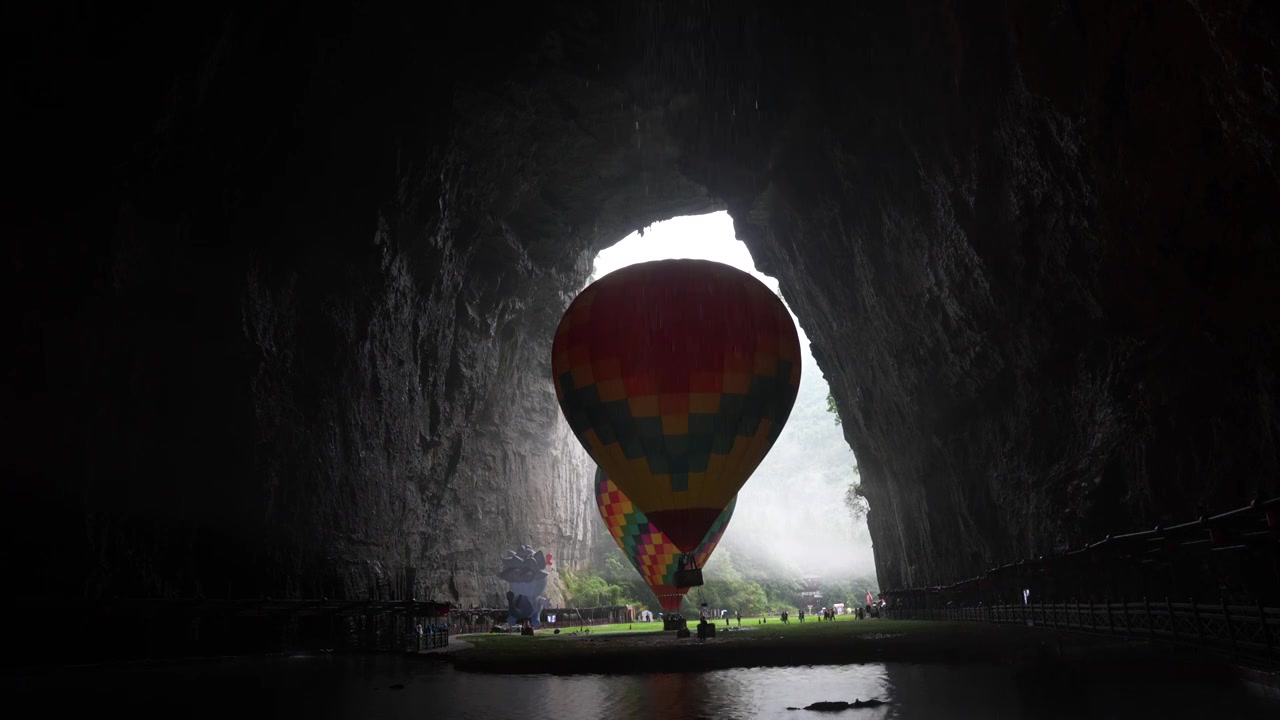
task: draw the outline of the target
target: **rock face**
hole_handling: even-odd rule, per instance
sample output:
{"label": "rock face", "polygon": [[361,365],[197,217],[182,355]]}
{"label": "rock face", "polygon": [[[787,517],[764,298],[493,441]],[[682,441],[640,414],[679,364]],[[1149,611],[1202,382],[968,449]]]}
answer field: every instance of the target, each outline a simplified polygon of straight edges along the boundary
{"label": "rock face", "polygon": [[919,0],[889,11],[710,2],[678,11],[650,2],[436,10],[265,8],[253,14],[47,14],[12,19],[30,31],[15,53],[5,96],[21,126],[5,220],[17,347],[7,359],[3,402],[17,420],[6,459],[4,558],[30,595],[414,595],[466,604],[494,602],[500,551],[528,542],[570,569],[585,560],[594,521],[588,461],[560,421],[546,363],[553,324],[588,274],[593,253],[651,221],[727,207],[762,270],[778,277],[831,383],[861,468],[882,587],[940,582],[1107,532],[1232,505],[1277,490],[1277,338],[1276,11],[1264,3],[1157,3],[1132,11],[1103,3],[1029,2],[978,10],[970,3]]}
{"label": "rock face", "polygon": [[[5,556],[31,595],[406,597],[504,605],[500,552],[527,543],[554,555],[553,571],[585,561],[596,517],[587,458],[562,421],[550,382],[549,347],[555,321],[587,278],[596,249],[657,218],[718,208],[701,188],[686,181],[652,183],[651,166],[672,174],[660,131],[638,142],[624,88],[589,84],[558,67],[561,50],[537,31],[551,18],[509,16],[506,26],[461,9],[454,18],[362,9],[300,18],[280,8],[252,16],[44,16],[17,20],[33,30],[22,79],[11,91],[33,142],[18,159],[28,185],[9,217],[21,347],[7,371],[6,406],[19,410],[5,509]],[[423,52],[421,39],[441,24],[487,29],[496,54],[460,36]],[[114,109],[86,128],[85,119],[106,106]]]}
{"label": "rock face", "polygon": [[816,92],[814,120],[794,122],[774,153],[767,185],[756,197],[729,205],[762,270],[776,272],[829,378],[861,467],[882,588],[952,581],[1011,560],[1067,549],[1109,534],[1226,510],[1277,492],[1277,285],[1267,277],[1280,267],[1277,227],[1276,120],[1274,10],[1218,3],[1166,4],[1123,10],[1100,3],[1017,3],[989,13],[960,3],[939,3],[930,13],[905,11],[892,30],[868,43],[822,46],[831,66],[896,67],[900,73],[858,72],[839,93]]}

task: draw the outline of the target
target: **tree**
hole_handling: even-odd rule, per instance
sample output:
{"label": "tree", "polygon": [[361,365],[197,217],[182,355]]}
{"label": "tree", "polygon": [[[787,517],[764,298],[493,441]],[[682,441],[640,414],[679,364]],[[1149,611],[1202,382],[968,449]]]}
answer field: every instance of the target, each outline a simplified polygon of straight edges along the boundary
{"label": "tree", "polygon": [[842,423],[834,397],[829,390],[827,397],[827,412],[834,414],[834,423],[837,425],[841,425]]}
{"label": "tree", "polygon": [[623,561],[614,555],[610,555],[605,558],[605,564],[606,568],[603,575],[609,582],[618,583],[630,579],[634,574],[633,568],[625,565]]}
{"label": "tree", "polygon": [[819,589],[823,594],[823,604],[829,606],[839,603],[855,606],[865,604],[865,592],[870,590],[874,597],[878,592],[878,583],[874,577],[856,577],[852,578],[826,580],[819,584]]}
{"label": "tree", "polygon": [[857,465],[854,465],[853,470],[855,478],[849,485],[846,490],[844,501],[846,506],[852,514],[856,521],[865,517],[869,509],[869,504],[863,492],[863,488],[860,479],[860,471]]}
{"label": "tree", "polygon": [[714,562],[704,569],[705,584],[697,588],[689,594],[688,600],[696,605],[705,602],[712,608],[729,610],[732,614],[739,612],[745,615],[756,614],[766,609],[768,605],[765,594],[759,583],[744,577],[735,560],[735,556],[729,549],[722,546],[717,552]]}
{"label": "tree", "polygon": [[577,607],[593,607],[640,604],[634,601],[628,588],[608,582],[603,576],[594,572],[572,573],[567,571],[562,573],[565,582],[568,598],[571,605]]}

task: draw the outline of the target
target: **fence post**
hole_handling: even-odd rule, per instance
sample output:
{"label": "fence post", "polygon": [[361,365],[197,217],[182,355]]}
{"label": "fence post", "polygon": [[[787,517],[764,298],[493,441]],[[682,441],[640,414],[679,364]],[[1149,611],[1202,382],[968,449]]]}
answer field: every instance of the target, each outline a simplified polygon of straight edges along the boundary
{"label": "fence post", "polygon": [[1106,602],[1106,610],[1107,622],[1108,630],[1109,634],[1114,634],[1114,627],[1111,608],[1111,604],[1109,598]]}
{"label": "fence post", "polygon": [[[1083,619],[1080,615],[1080,606],[1078,600],[1078,594],[1074,603],[1075,605],[1075,610],[1076,626],[1083,628]],[[1070,628],[1070,622],[1069,625]]]}
{"label": "fence post", "polygon": [[1228,605],[1225,594],[1221,598],[1221,604],[1224,620],[1224,624],[1231,642],[1233,658],[1238,658],[1238,649],[1234,631],[1231,622]]}
{"label": "fence post", "polygon": [[1122,614],[1124,622],[1123,632],[1128,635],[1131,629],[1127,605],[1127,597],[1122,597]]}
{"label": "fence post", "polygon": [[1199,642],[1202,646],[1204,643],[1204,636],[1203,625],[1200,617],[1198,605],[1192,597],[1191,602],[1193,612],[1193,616]]}
{"label": "fence post", "polygon": [[1178,642],[1178,634],[1176,624],[1176,617],[1169,597],[1166,595],[1166,609],[1168,614],[1170,631],[1174,642]]}
{"label": "fence post", "polygon": [[1144,595],[1144,600],[1146,615],[1148,626],[1148,635],[1149,639],[1154,638],[1154,627],[1149,598]]}
{"label": "fence post", "polygon": [[1088,603],[1088,608],[1090,615],[1090,624],[1093,631],[1096,632],[1097,630],[1097,620],[1092,599],[1090,599]]}
{"label": "fence post", "polygon": [[1274,646],[1267,620],[1266,612],[1260,596],[1257,601],[1257,605],[1259,616],[1259,620],[1267,649],[1268,657],[1274,657]]}

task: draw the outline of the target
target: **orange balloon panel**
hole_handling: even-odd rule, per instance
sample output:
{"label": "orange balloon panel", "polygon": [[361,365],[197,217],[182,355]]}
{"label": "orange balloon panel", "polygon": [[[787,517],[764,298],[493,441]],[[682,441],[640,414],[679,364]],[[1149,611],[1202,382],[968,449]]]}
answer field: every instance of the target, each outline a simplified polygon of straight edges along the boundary
{"label": "orange balloon panel", "polygon": [[557,329],[552,348],[552,372],[562,411],[582,444],[607,474],[682,552],[692,552],[774,444],[792,409],[800,382],[800,348],[795,326],[783,303],[770,289],[747,273],[716,262],[685,259],[643,263],[618,270],[594,282],[570,304]]}

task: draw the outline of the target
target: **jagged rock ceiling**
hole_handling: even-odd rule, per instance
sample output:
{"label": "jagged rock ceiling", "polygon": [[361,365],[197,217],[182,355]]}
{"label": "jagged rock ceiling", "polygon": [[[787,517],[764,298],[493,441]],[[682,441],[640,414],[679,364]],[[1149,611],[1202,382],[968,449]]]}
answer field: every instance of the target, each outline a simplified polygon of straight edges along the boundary
{"label": "jagged rock ceiling", "polygon": [[9,47],[6,104],[18,120],[5,221],[17,339],[7,361],[4,403],[16,419],[4,497],[5,559],[33,593],[383,594],[483,603],[500,588],[490,572],[498,551],[520,541],[553,546],[568,567],[581,560],[594,520],[585,458],[559,423],[546,365],[550,331],[600,249],[654,220],[727,207],[762,271],[777,276],[828,377],[860,463],[882,587],[946,581],[1006,560],[1277,491],[1277,328],[1276,9],[1265,3],[919,2],[896,4],[632,3],[411,8],[266,6],[253,11],[10,9],[26,35]]}

